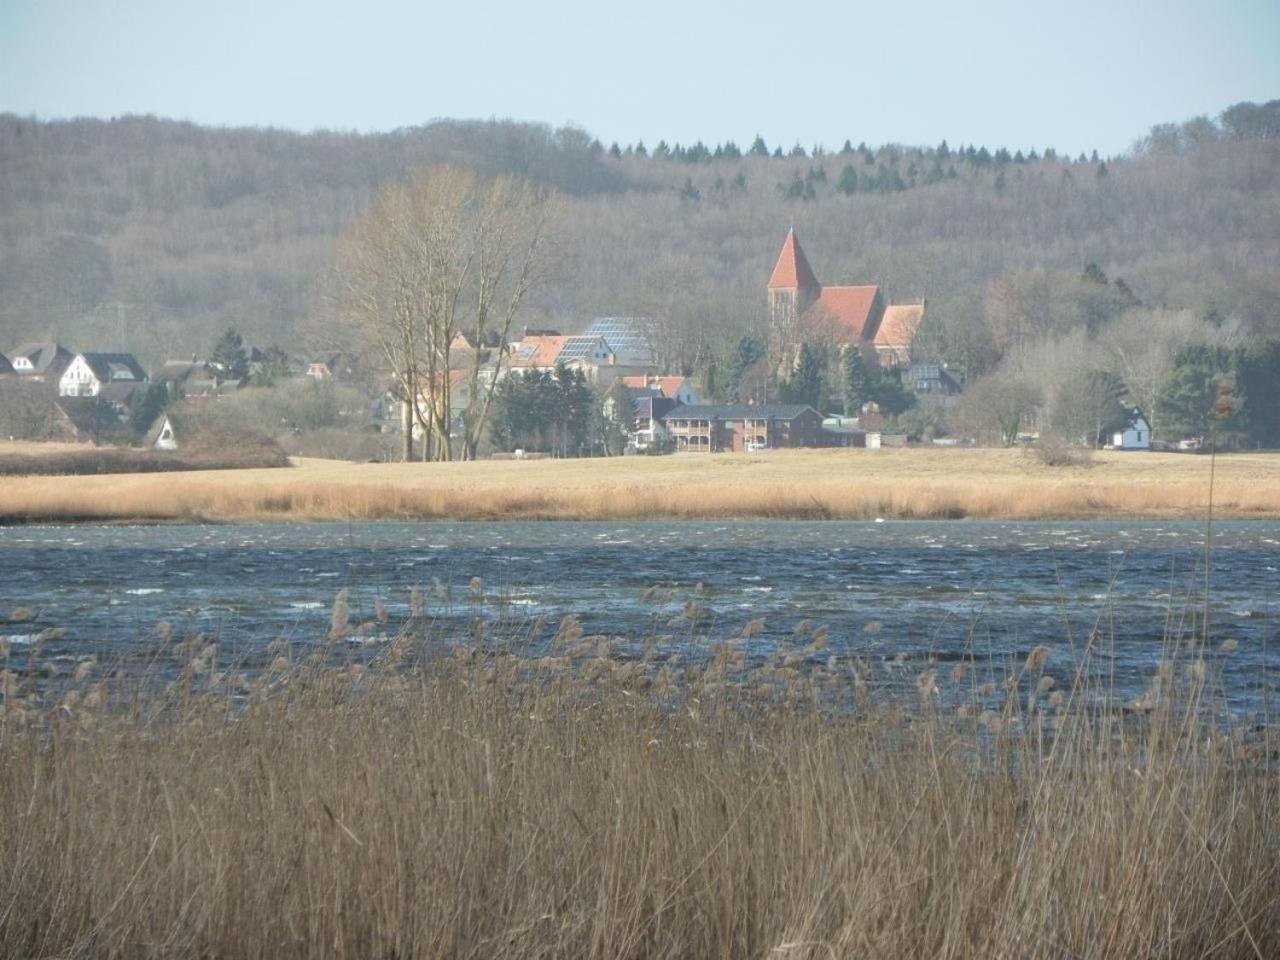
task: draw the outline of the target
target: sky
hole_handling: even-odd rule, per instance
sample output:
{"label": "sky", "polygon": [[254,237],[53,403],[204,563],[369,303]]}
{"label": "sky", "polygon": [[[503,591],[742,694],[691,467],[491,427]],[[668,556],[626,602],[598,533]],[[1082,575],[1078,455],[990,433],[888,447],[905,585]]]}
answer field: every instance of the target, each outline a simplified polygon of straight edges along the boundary
{"label": "sky", "polygon": [[1280,0],[1218,0],[1214,2],[915,0],[911,3],[655,0],[615,4],[605,0],[285,2],[261,0],[0,0],[0,111],[49,118],[150,114],[214,125],[383,131],[443,118],[511,118],[581,126],[605,142],[737,142],[744,147],[759,133],[772,146],[855,143],[963,144],[1120,154],[1155,123],[1216,114],[1234,102],[1280,98]]}

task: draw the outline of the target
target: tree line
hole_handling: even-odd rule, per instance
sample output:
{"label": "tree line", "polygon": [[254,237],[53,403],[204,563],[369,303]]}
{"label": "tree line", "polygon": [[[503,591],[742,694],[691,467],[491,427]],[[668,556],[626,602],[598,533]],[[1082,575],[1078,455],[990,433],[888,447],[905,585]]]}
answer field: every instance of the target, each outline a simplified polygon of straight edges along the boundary
{"label": "tree line", "polygon": [[[743,337],[767,337],[763,286],[788,222],[795,222],[821,280],[880,283],[888,300],[928,299],[914,358],[951,364],[971,385],[986,377],[1035,379],[1045,397],[1040,413],[1066,409],[1067,377],[1051,368],[1055,355],[1071,358],[1063,367],[1114,367],[1143,409],[1155,410],[1156,385],[1174,360],[1168,346],[1179,337],[1226,345],[1280,337],[1280,302],[1273,269],[1280,256],[1280,142],[1274,136],[1275,103],[1233,105],[1215,120],[1182,124],[1175,150],[1143,146],[1125,157],[1066,158],[1049,150],[845,145],[835,151],[728,144],[688,152],[600,148],[584,131],[527,124],[446,122],[384,135],[210,129],[151,118],[50,123],[0,116],[0,352],[18,341],[49,335],[79,344],[134,350],[148,363],[212,350],[219,331],[234,325],[251,344],[288,343],[298,353],[360,346],[341,339],[329,278],[348,230],[370,212],[378,189],[405,183],[415,169],[446,159],[485,180],[509,174],[559,194],[563,225],[545,250],[543,281],[524,296],[517,324],[574,331],[594,316],[624,314],[653,317],[665,370],[711,378],[714,397]],[[838,361],[826,358],[824,394],[840,399]],[[1108,348],[1113,358],[1100,365],[1084,355]]]}

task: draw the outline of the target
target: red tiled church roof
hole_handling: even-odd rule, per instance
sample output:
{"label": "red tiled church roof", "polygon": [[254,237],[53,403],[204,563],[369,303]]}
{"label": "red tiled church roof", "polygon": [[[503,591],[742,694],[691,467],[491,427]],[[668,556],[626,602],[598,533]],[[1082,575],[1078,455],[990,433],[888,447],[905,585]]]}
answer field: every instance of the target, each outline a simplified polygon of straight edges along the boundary
{"label": "red tiled church roof", "polygon": [[835,321],[849,336],[851,340],[868,340],[875,335],[879,316],[878,303],[879,287],[875,285],[860,285],[856,286],[825,286],[821,288],[818,298],[808,310]]}
{"label": "red tiled church roof", "polygon": [[886,307],[881,323],[874,340],[876,347],[905,349],[909,347],[923,319],[925,304],[923,302],[916,304],[890,305]]}
{"label": "red tiled church roof", "polygon": [[769,289],[817,288],[819,284],[794,234],[793,228],[788,233],[768,284]]}

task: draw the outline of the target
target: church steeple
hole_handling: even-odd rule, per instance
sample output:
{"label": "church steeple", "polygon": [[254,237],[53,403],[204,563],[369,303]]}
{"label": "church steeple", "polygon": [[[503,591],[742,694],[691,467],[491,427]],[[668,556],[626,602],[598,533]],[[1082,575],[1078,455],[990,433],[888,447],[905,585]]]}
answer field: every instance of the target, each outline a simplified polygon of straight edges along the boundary
{"label": "church steeple", "polygon": [[769,291],[784,289],[815,292],[821,287],[808,262],[792,227],[788,233],[768,284]]}
{"label": "church steeple", "polygon": [[805,256],[792,228],[787,235],[767,286],[771,326],[771,350],[778,356],[790,346],[795,337],[800,317],[819,298],[821,287]]}

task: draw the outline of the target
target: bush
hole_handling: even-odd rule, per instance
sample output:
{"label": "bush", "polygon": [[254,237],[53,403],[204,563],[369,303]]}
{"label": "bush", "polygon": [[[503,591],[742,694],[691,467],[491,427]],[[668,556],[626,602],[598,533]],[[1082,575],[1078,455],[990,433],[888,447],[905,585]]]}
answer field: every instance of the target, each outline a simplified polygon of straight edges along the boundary
{"label": "bush", "polygon": [[1027,448],[1028,455],[1045,467],[1070,467],[1083,468],[1092,466],[1094,462],[1094,450],[1090,448],[1070,443],[1061,437],[1043,437],[1035,444]]}

